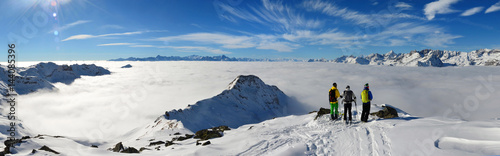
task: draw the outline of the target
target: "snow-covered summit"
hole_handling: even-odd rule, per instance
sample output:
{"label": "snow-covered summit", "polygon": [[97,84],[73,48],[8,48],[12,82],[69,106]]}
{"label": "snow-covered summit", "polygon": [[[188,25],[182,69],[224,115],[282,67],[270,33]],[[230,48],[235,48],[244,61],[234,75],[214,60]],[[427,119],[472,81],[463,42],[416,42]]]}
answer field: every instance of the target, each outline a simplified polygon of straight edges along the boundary
{"label": "snow-covered summit", "polygon": [[67,84],[72,83],[75,79],[79,78],[83,75],[94,76],[101,75],[110,74],[110,71],[98,66],[94,64],[85,64],[77,65],[79,64],[69,65],[58,65],[52,62],[46,63],[41,63],[31,66],[27,68],[21,68],[19,74],[22,76],[33,76],[43,78],[53,83],[57,82],[61,82]]}
{"label": "snow-covered summit", "polygon": [[271,86],[264,83],[261,79],[254,75],[244,76],[240,75],[230,83],[229,88],[218,95],[211,98],[200,101],[193,105],[191,105],[187,108],[182,110],[174,110],[166,112],[164,117],[169,120],[177,120],[183,123],[184,127],[190,130],[195,131],[216,126],[226,125],[232,128],[235,128],[245,124],[259,122],[276,117],[284,116],[288,114],[287,109],[287,96],[275,86]]}
{"label": "snow-covered summit", "polygon": [[[61,83],[69,84],[83,75],[94,76],[110,74],[110,71],[102,67],[97,66],[93,64],[84,64],[80,65],[76,64],[72,65],[58,65],[52,62],[46,63],[39,63],[26,68],[22,67],[16,68],[15,79],[15,85],[14,90],[19,94],[27,94],[38,90],[45,89],[51,90],[56,89],[52,83],[62,82]],[[0,94],[6,95],[6,90],[8,86],[8,69],[5,65],[0,65]]]}
{"label": "snow-covered summit", "polygon": [[146,132],[139,137],[151,137],[167,133],[173,130],[183,132],[189,131],[194,132],[199,130],[213,127],[223,125],[229,126],[231,128],[236,128],[242,125],[253,123],[257,123],[265,120],[288,115],[288,97],[278,87],[265,84],[259,77],[252,75],[246,76],[240,75],[231,82],[226,90],[219,94],[211,98],[199,101],[195,104],[191,105],[184,109],[173,110],[165,112],[165,115],[159,117],[153,124],[146,126]]}

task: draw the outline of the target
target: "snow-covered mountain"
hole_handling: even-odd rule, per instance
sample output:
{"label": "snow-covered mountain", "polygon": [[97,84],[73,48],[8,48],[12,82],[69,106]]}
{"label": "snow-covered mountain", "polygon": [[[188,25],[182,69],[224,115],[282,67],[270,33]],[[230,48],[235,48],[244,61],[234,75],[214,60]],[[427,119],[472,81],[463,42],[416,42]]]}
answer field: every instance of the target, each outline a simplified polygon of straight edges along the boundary
{"label": "snow-covered mountain", "polygon": [[336,59],[332,60],[309,60],[309,62],[330,62],[354,64],[369,65],[405,66],[432,67],[459,66],[500,66],[500,50],[496,49],[485,49],[477,50],[470,52],[465,52],[441,50],[436,50],[426,49],[419,51],[412,51],[409,53],[398,54],[392,51],[385,54],[380,54],[376,53],[365,56],[342,56]]}
{"label": "snow-covered mountain", "polygon": [[157,133],[161,134],[166,132],[181,131],[187,133],[193,133],[199,130],[224,125],[232,128],[236,128],[242,125],[259,122],[270,119],[283,116],[288,115],[288,98],[280,89],[275,86],[265,84],[259,77],[252,75],[245,76],[240,75],[231,82],[226,90],[219,94],[211,98],[199,101],[195,104],[191,105],[184,109],[173,110],[165,112],[165,115],[160,116],[155,122],[150,125],[146,126],[145,134],[141,134],[139,138],[133,139],[156,136]]}
{"label": "snow-covered mountain", "polygon": [[214,56],[205,56],[193,55],[181,57],[182,56],[162,56],[158,55],[155,57],[151,57],[141,58],[133,57],[125,58],[111,59],[108,61],[232,61],[253,62],[302,62],[302,60],[298,59],[288,59],[284,58],[278,59],[265,59],[247,58],[243,58],[227,57],[226,55]]}
{"label": "snow-covered mountain", "polygon": [[[15,74],[15,85],[14,90],[19,94],[27,94],[42,89],[46,89],[51,90],[55,89],[52,83],[61,82],[61,83],[70,84],[76,79],[80,78],[82,75],[93,76],[103,75],[110,74],[110,71],[101,67],[91,64],[89,65],[85,64],[77,65],[79,64],[69,65],[58,65],[52,62],[46,63],[41,63],[25,68],[22,67],[16,68],[17,72]],[[0,95],[6,95],[6,90],[8,87],[8,69],[5,65],[0,65]]]}

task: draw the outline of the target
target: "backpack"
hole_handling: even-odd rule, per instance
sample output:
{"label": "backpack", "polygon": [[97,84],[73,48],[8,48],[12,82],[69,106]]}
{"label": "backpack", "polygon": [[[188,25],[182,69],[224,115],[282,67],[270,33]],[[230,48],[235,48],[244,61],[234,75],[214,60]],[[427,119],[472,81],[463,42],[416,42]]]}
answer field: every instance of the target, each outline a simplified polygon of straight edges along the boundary
{"label": "backpack", "polygon": [[344,100],[344,101],[349,103],[353,101],[352,94],[354,93],[350,90],[348,91],[344,91],[344,97],[345,95]]}
{"label": "backpack", "polygon": [[337,102],[337,99],[335,97],[335,91],[338,89],[332,89],[334,90],[330,90],[329,94],[329,98],[330,100],[328,101],[333,102]]}

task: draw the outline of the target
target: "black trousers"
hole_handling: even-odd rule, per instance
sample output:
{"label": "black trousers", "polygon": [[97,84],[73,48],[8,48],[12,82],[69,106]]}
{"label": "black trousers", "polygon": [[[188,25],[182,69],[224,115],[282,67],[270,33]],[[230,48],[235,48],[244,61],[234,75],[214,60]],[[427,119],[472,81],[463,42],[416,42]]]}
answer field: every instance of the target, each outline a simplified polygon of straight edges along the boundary
{"label": "black trousers", "polygon": [[371,103],[369,102],[367,103],[363,103],[363,108],[361,116],[361,121],[367,122],[370,111]]}
{"label": "black trousers", "polygon": [[352,103],[344,103],[344,120],[347,120],[347,113],[349,113],[349,120],[352,121]]}

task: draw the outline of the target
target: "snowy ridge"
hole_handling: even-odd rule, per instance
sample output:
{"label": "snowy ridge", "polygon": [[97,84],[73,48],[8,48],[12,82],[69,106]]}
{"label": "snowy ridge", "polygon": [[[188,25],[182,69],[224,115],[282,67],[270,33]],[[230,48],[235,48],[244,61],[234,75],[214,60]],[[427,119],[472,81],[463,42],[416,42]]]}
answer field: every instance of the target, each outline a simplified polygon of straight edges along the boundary
{"label": "snowy ridge", "polygon": [[[52,62],[46,63],[41,63],[31,66],[27,68],[17,68],[16,79],[14,88],[18,94],[26,94],[34,92],[38,90],[46,89],[51,90],[56,88],[51,84],[53,83],[62,82],[60,83],[70,84],[76,79],[80,78],[82,75],[93,76],[103,75],[110,74],[110,71],[101,67],[91,64],[90,65],[84,64],[80,65],[76,64],[72,65],[58,65]],[[6,90],[8,87],[8,69],[6,66],[0,65],[0,91],[1,95],[6,95]]]}
{"label": "snowy ridge", "polygon": [[496,49],[485,49],[477,50],[470,52],[464,52],[441,50],[436,50],[427,49],[419,51],[412,51],[409,53],[397,54],[392,51],[385,54],[380,54],[376,53],[365,56],[342,56],[336,59],[332,60],[324,60],[326,59],[318,60],[309,60],[309,62],[331,62],[351,64],[372,65],[401,66],[435,67],[456,66],[500,66],[500,50]]}
{"label": "snowy ridge", "polygon": [[287,106],[287,96],[275,86],[266,85],[259,77],[250,75],[248,76],[239,76],[229,84],[228,88],[218,95],[208,99],[202,100],[193,105],[188,106],[186,109],[172,110],[167,112],[155,122],[161,121],[172,125],[174,121],[177,121],[176,126],[185,128],[193,132],[203,129],[222,125],[226,125],[232,128],[236,128],[244,124],[255,123],[277,117],[288,115]]}

